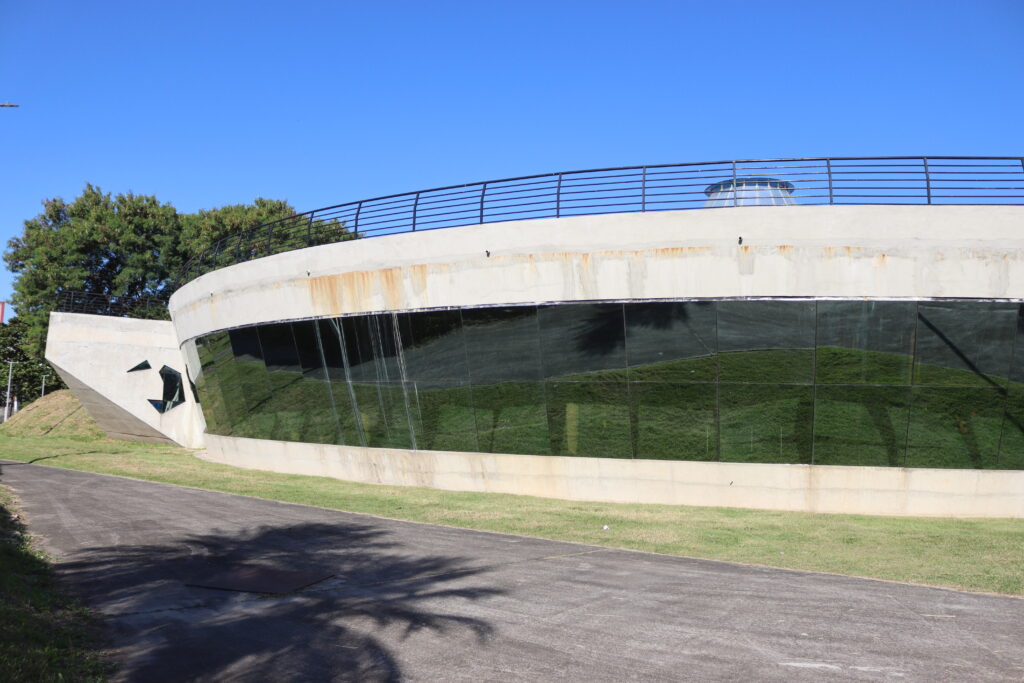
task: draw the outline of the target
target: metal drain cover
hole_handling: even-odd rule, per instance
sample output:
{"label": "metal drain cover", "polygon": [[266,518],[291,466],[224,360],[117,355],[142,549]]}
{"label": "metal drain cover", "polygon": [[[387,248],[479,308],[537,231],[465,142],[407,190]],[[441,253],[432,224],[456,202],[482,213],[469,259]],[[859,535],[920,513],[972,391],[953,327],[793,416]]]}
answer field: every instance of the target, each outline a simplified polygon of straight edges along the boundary
{"label": "metal drain cover", "polygon": [[244,592],[278,594],[290,593],[317,583],[335,575],[331,573],[308,571],[295,571],[257,565],[240,565],[228,570],[190,581],[184,585],[214,589]]}

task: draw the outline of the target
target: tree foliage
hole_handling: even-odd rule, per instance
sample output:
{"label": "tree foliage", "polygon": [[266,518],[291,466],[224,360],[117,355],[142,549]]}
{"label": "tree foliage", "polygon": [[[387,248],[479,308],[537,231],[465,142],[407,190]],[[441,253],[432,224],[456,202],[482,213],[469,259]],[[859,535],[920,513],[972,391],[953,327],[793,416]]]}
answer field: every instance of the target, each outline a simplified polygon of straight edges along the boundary
{"label": "tree foliage", "polygon": [[42,213],[24,223],[24,233],[10,240],[3,259],[15,277],[12,302],[24,327],[21,344],[29,357],[42,360],[49,317],[63,292],[78,292],[105,297],[116,297],[138,317],[153,317],[154,312],[167,316],[162,307],[135,306],[148,300],[166,301],[173,288],[173,279],[187,259],[218,240],[245,229],[294,214],[294,209],[285,201],[259,198],[252,204],[237,204],[185,215],[153,196],[126,193],[111,195],[88,183],[79,197],[69,203],[60,198],[44,200]]}
{"label": "tree foliage", "polygon": [[0,367],[2,374],[0,381],[0,405],[6,400],[6,384],[11,361],[13,365],[11,389],[11,400],[17,397],[21,406],[39,397],[44,388],[47,393],[64,387],[63,383],[48,363],[39,358],[34,358],[26,354],[23,343],[27,328],[25,321],[20,318],[14,318],[0,326]]}

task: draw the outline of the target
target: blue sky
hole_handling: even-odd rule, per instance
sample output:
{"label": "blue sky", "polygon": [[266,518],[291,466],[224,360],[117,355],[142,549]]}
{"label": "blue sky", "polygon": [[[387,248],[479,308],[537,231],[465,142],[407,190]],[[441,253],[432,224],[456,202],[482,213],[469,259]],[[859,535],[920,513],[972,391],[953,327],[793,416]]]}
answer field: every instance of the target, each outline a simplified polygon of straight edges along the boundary
{"label": "blue sky", "polygon": [[[88,181],[110,191],[152,194],[184,211],[249,201],[259,196],[288,199],[299,211],[367,197],[492,178],[596,167],[742,158],[896,155],[1022,155],[1021,121],[1024,116],[1024,2],[1018,0],[857,1],[607,2],[345,2],[0,0],[0,100],[21,104],[19,109],[0,109],[0,236],[6,244],[49,196],[73,199]],[[10,273],[0,272],[0,300],[10,297]]]}

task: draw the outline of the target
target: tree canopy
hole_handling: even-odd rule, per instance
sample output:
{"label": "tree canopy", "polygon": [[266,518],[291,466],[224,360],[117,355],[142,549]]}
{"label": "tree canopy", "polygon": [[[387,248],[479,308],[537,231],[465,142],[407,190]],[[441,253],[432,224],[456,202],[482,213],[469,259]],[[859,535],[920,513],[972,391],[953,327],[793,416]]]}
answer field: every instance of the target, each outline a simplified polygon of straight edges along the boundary
{"label": "tree canopy", "polygon": [[[165,302],[173,288],[173,279],[187,259],[222,238],[251,227],[290,216],[296,212],[286,201],[258,198],[251,204],[231,205],[190,214],[178,212],[171,204],[162,203],[153,196],[124,193],[113,195],[87,183],[81,195],[69,203],[60,198],[44,200],[42,213],[24,223],[24,233],[10,240],[3,259],[15,277],[12,301],[23,329],[21,345],[30,358],[42,361],[49,316],[63,292],[79,292],[117,298],[128,307],[153,298]],[[151,317],[154,309],[137,308],[139,317]]]}
{"label": "tree canopy", "polygon": [[63,383],[49,364],[39,358],[32,358],[24,351],[23,342],[27,327],[22,318],[14,318],[0,326],[0,386],[0,406],[6,399],[6,384],[11,367],[9,363],[13,362],[13,369],[11,387],[11,399],[17,398],[22,405],[40,396],[44,388],[48,392],[64,387]]}

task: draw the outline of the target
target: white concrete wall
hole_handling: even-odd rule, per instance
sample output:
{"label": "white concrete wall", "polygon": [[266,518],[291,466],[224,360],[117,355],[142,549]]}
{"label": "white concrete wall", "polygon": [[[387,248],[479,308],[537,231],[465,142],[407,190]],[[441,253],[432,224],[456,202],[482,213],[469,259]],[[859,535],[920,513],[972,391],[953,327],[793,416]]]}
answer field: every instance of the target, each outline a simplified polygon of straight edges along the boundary
{"label": "white concrete wall", "polygon": [[[45,356],[89,413],[111,437],[132,440],[173,442],[187,447],[202,447],[205,423],[191,394],[183,358],[172,323],[165,321],[140,320],[68,313],[51,313]],[[158,371],[164,364],[181,373],[186,402],[165,413],[159,413],[147,400],[162,398],[163,383]],[[133,372],[126,371],[144,360],[150,361],[151,369]]]}
{"label": "white concrete wall", "polygon": [[791,207],[750,207],[670,212],[619,214],[498,223],[379,237],[293,251],[213,271],[184,286],[171,298],[170,310],[180,339],[185,340],[216,330],[262,322],[380,311],[558,301],[666,298],[788,296],[907,298],[955,297],[1024,298],[1024,206],[795,206]]}
{"label": "white concrete wall", "polygon": [[330,477],[368,483],[428,487],[448,490],[505,493],[588,501],[713,506],[832,513],[908,516],[981,517],[1024,517],[1024,471],[957,470],[638,460],[379,449],[300,443],[207,435],[207,460],[252,469]]}

